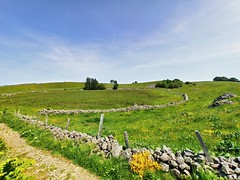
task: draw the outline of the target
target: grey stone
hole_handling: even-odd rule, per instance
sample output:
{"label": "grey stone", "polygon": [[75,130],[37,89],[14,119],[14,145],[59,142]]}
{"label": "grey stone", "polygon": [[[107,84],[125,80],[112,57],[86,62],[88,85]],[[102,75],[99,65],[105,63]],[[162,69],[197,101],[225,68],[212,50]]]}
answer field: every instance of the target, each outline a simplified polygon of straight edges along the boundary
{"label": "grey stone", "polygon": [[178,166],[178,163],[176,161],[172,160],[170,160],[169,163],[170,167],[174,167],[174,168]]}
{"label": "grey stone", "polygon": [[118,146],[114,146],[111,151],[111,155],[114,157],[119,157],[121,155],[122,147],[121,145],[116,145]]}
{"label": "grey stone", "polygon": [[174,153],[171,153],[167,155],[169,155],[169,156],[172,160],[176,160],[176,157]]}
{"label": "grey stone", "polygon": [[229,167],[233,169],[234,169],[238,168],[239,164],[233,161],[229,163]]}
{"label": "grey stone", "polygon": [[183,152],[183,156],[192,157],[194,157],[194,152],[188,149]]}
{"label": "grey stone", "polygon": [[227,175],[229,175],[234,174],[234,170],[231,169],[228,165],[228,163],[222,163],[222,166],[221,171],[225,173]]}
{"label": "grey stone", "polygon": [[168,147],[164,145],[162,149],[163,151],[164,152],[168,154],[171,154],[172,152],[171,148]]}
{"label": "grey stone", "polygon": [[190,166],[185,163],[181,163],[179,166],[179,168],[182,170],[186,170],[184,169],[189,170],[191,169]]}
{"label": "grey stone", "polygon": [[163,153],[160,157],[160,159],[162,162],[166,162],[171,160],[171,159],[168,155],[167,153]]}
{"label": "grey stone", "polygon": [[103,142],[102,146],[100,147],[104,150],[107,150],[108,146],[107,142]]}
{"label": "grey stone", "polygon": [[233,171],[237,174],[240,175],[240,168],[237,168]]}
{"label": "grey stone", "polygon": [[220,162],[226,162],[227,160],[225,157],[221,156],[219,158]]}
{"label": "grey stone", "polygon": [[169,170],[169,165],[165,163],[160,163],[161,166],[163,171],[168,172]]}
{"label": "grey stone", "polygon": [[218,169],[222,166],[219,164],[218,164],[211,163],[210,166],[214,169]]}
{"label": "grey stone", "polygon": [[188,170],[184,169],[183,172],[185,175],[190,176],[190,172]]}
{"label": "grey stone", "polygon": [[139,149],[133,148],[132,150],[132,154],[139,153],[141,151]]}
{"label": "grey stone", "polygon": [[195,162],[196,161],[203,164],[206,162],[206,159],[204,155],[199,155],[195,158]]}
{"label": "grey stone", "polygon": [[219,164],[220,162],[219,158],[217,157],[212,157],[214,163]]}
{"label": "grey stone", "polygon": [[184,158],[180,155],[179,154],[176,158],[176,162],[179,164],[184,163]]}
{"label": "grey stone", "polygon": [[185,157],[184,159],[185,163],[189,164],[188,165],[192,164],[193,160],[192,161],[191,157]]}
{"label": "grey stone", "polygon": [[232,175],[227,175],[228,179],[232,180],[236,180],[237,179],[237,175],[235,174],[230,174]]}
{"label": "grey stone", "polygon": [[162,152],[160,148],[156,148],[156,150],[154,152],[155,154],[162,155]]}
{"label": "grey stone", "polygon": [[175,178],[179,179],[181,176],[181,174],[179,170],[175,168],[170,171],[177,177]]}

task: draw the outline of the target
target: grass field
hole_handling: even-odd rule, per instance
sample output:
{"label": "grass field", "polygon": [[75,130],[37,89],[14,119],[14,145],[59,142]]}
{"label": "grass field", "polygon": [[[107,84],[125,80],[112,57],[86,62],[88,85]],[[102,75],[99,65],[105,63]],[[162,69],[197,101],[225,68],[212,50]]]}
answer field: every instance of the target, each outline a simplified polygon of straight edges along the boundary
{"label": "grass field", "polygon": [[[31,84],[0,87],[0,109],[7,109],[11,112],[19,109],[21,113],[29,115],[38,115],[38,111],[44,109],[107,109],[131,106],[136,103],[140,105],[147,104],[151,105],[158,104],[165,104],[171,102],[177,102],[182,100],[181,94],[186,93],[189,97],[189,101],[178,106],[152,110],[146,110],[127,112],[105,113],[103,135],[113,134],[120,143],[124,145],[123,132],[128,131],[131,146],[154,147],[165,145],[172,147],[175,150],[189,148],[195,150],[201,150],[194,133],[194,130],[199,130],[212,153],[220,153],[215,148],[219,146],[226,134],[234,134],[239,132],[240,126],[240,83],[228,82],[196,82],[195,85],[185,85],[182,88],[169,90],[165,89],[153,89],[148,87],[156,82],[129,84],[119,85],[120,90],[114,91],[110,89],[102,91],[83,91],[84,83],[62,82],[64,83]],[[100,118],[100,114],[79,114],[77,115],[49,115],[49,122],[64,128],[68,118],[71,118],[69,129],[96,135]],[[230,105],[225,105],[210,109],[208,107],[214,99],[226,92],[230,92],[239,96],[232,99],[234,103]],[[229,140],[235,147],[239,147],[239,137],[235,136]],[[45,121],[45,116],[40,116],[41,120]],[[109,88],[113,87],[110,83],[106,85]],[[233,152],[238,154],[240,152]]]}

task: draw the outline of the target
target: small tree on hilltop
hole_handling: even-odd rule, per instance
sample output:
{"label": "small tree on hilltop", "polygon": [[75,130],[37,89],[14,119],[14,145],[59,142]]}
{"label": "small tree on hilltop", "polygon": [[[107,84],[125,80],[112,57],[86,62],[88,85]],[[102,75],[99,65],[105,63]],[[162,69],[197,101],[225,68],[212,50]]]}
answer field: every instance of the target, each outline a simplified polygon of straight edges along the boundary
{"label": "small tree on hilltop", "polygon": [[114,82],[113,90],[117,90],[119,85],[118,84],[116,80]]}
{"label": "small tree on hilltop", "polygon": [[89,78],[89,76],[86,80],[84,90],[103,90],[107,88],[104,86],[104,84],[98,84],[98,81],[96,79],[92,78]]}

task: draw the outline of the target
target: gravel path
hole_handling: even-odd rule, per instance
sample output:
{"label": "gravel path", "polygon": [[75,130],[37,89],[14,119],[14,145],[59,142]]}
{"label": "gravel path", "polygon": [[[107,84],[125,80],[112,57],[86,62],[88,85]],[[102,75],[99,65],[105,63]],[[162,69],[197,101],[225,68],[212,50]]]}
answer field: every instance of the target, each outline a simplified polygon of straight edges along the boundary
{"label": "gravel path", "polygon": [[5,124],[0,124],[0,137],[5,141],[7,146],[9,149],[9,153],[14,157],[34,159],[36,163],[27,169],[27,174],[35,177],[36,179],[43,180],[49,179],[54,180],[63,180],[67,179],[84,180],[94,180],[99,178],[91,174],[86,170],[81,167],[75,165],[68,160],[62,157],[53,156],[49,152],[38,149],[27,144],[25,140],[20,137],[19,133],[15,132]]}

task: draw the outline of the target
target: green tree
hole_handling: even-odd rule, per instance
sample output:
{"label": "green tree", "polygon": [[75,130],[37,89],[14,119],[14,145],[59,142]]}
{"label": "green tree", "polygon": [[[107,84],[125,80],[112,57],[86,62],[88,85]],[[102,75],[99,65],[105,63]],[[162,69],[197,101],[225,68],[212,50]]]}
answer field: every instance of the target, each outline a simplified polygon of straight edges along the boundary
{"label": "green tree", "polygon": [[96,79],[87,77],[86,80],[84,90],[103,90],[107,88],[103,85],[105,84],[98,84],[98,81]]}
{"label": "green tree", "polygon": [[113,90],[117,90],[119,85],[118,84],[116,80],[114,80]]}

